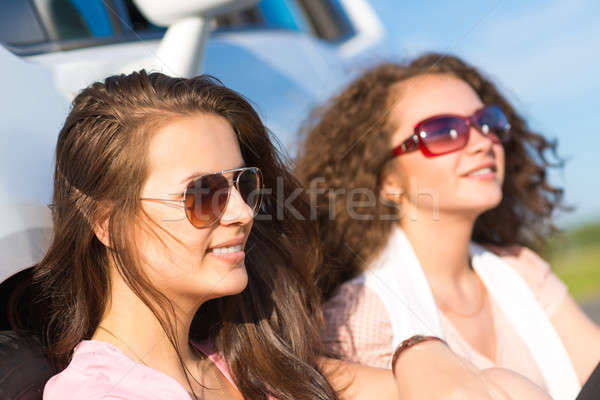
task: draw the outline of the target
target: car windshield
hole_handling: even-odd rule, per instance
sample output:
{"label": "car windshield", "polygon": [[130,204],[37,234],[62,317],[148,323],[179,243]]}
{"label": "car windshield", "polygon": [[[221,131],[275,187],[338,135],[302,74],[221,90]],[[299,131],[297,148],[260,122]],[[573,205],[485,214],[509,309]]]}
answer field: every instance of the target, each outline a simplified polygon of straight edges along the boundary
{"label": "car windshield", "polygon": [[[131,0],[115,0],[108,2],[101,0],[40,0],[33,2],[18,0],[0,0],[2,10],[0,28],[0,42],[14,53],[21,55],[30,55],[138,40],[159,39],[164,35],[166,28],[156,26],[146,19]],[[327,41],[337,41],[349,36],[352,32],[351,25],[341,8],[337,0],[324,0],[316,2],[309,0],[261,0],[255,5],[245,9],[219,16],[212,21],[212,32],[219,32],[262,29],[267,30],[286,30],[306,33]]]}

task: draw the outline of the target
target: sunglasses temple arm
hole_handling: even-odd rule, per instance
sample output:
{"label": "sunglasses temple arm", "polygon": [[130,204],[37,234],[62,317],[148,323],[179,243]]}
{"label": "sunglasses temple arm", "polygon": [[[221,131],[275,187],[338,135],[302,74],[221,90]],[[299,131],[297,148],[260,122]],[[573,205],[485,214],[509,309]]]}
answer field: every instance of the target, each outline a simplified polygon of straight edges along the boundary
{"label": "sunglasses temple arm", "polygon": [[161,203],[180,203],[178,204],[166,204],[166,205],[177,208],[181,208],[185,206],[181,203],[184,203],[184,200],[167,199],[151,198],[142,198],[139,200]]}
{"label": "sunglasses temple arm", "polygon": [[392,158],[400,155],[414,151],[418,149],[418,136],[415,134],[410,138],[406,140],[401,144],[392,150]]}

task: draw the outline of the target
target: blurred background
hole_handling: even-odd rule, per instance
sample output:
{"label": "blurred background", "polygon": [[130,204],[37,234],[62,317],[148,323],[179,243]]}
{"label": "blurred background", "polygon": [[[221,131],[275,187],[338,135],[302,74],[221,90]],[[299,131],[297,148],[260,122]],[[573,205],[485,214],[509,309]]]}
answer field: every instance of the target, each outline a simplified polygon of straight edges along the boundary
{"label": "blurred background", "polygon": [[19,271],[17,267],[33,263],[43,252],[51,223],[45,205],[49,203],[53,152],[58,130],[77,91],[98,79],[139,68],[185,76],[208,72],[248,97],[256,107],[276,139],[293,155],[298,143],[297,131],[311,109],[331,96],[364,69],[384,61],[405,61],[428,50],[456,54],[484,71],[502,90],[533,129],[558,141],[558,153],[565,161],[565,168],[551,173],[551,182],[564,188],[566,203],[574,207],[574,212],[557,214],[557,221],[565,234],[552,240],[543,253],[574,295],[596,321],[600,323],[600,169],[596,162],[600,155],[600,102],[597,94],[600,90],[600,2],[591,0],[465,1],[329,0],[224,0],[188,1],[166,2],[143,0],[0,0],[0,84],[4,89],[0,102],[4,120],[0,133],[0,281]]}

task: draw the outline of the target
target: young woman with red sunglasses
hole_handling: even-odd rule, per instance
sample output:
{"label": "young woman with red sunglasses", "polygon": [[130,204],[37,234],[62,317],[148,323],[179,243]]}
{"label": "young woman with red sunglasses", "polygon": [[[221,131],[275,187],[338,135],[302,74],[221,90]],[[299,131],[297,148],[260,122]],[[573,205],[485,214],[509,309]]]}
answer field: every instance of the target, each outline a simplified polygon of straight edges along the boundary
{"label": "young woman with red sunglasses", "polygon": [[[54,239],[45,257],[34,269],[34,303],[19,325],[42,333],[44,346],[58,373],[45,386],[44,399],[253,399],[372,399],[374,394],[384,399],[443,398],[450,395],[476,399],[547,398],[509,371],[496,369],[480,372],[456,356],[440,341],[430,340],[403,347],[395,375],[387,370],[345,363],[324,357],[320,336],[320,306],[313,276],[319,261],[316,226],[308,217],[310,211],[307,197],[296,194],[300,186],[284,166],[256,112],[244,98],[209,77],[177,78],[143,72],[110,77],[83,90],[74,100],[57,142],[53,201]],[[439,381],[435,387],[424,383],[431,375]]]}
{"label": "young woman with red sunglasses", "polygon": [[350,360],[377,367],[389,367],[395,347],[416,333],[444,337],[454,351],[481,368],[500,366],[517,372],[545,389],[556,398],[573,398],[600,359],[600,329],[588,319],[568,294],[565,286],[530,247],[539,247],[553,230],[552,213],[560,205],[562,190],[549,185],[546,176],[556,146],[528,128],[526,124],[490,81],[475,69],[453,56],[428,54],[405,65],[385,64],[366,72],[323,107],[317,110],[306,128],[306,140],[296,170],[303,184],[310,189],[316,208],[325,255],[319,283],[325,295],[326,340],[331,350]]}

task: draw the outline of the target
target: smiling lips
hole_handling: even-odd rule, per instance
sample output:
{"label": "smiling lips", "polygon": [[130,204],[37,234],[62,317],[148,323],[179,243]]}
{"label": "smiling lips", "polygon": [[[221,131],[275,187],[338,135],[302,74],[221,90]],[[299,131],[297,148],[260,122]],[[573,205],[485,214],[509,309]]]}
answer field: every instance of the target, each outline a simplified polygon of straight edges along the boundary
{"label": "smiling lips", "polygon": [[245,237],[238,237],[238,238],[223,242],[216,246],[212,247],[207,250],[207,254],[217,258],[229,264],[237,264],[244,260],[245,256],[245,252],[243,251],[244,241]]}
{"label": "smiling lips", "polygon": [[209,251],[215,254],[228,254],[240,251],[242,250],[242,245],[234,245],[236,246],[218,247],[213,249]]}
{"label": "smiling lips", "polygon": [[473,179],[485,180],[494,179],[496,176],[496,168],[495,163],[489,162],[472,169],[466,173],[461,176]]}
{"label": "smiling lips", "polygon": [[490,175],[495,175],[494,169],[487,167],[472,172],[468,174],[468,177],[480,177]]}

